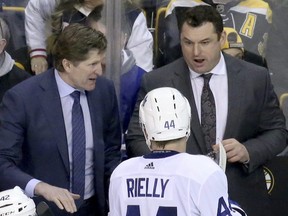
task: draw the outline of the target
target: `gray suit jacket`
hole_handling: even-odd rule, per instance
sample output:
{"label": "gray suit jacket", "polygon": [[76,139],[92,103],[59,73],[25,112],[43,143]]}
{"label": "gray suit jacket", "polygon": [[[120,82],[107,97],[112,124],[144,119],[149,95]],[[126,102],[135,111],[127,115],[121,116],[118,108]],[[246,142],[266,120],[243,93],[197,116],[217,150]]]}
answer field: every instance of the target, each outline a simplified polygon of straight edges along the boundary
{"label": "gray suit jacket", "polygon": [[[248,169],[239,163],[228,164],[226,172],[229,186],[229,193],[232,199],[239,202],[245,210],[248,209],[248,215],[259,216],[267,215],[267,207],[261,214],[250,201],[252,199],[265,205],[259,197],[267,198],[267,193],[265,187],[264,175],[261,166],[282,151],[286,146],[287,132],[285,128],[285,118],[279,107],[277,97],[273,89],[267,69],[255,65],[229,56],[224,54],[227,69],[228,83],[228,114],[224,139],[233,138],[244,144],[248,151],[250,156],[250,161]],[[192,115],[191,126],[191,133],[187,145],[187,152],[193,154],[206,154],[207,152],[195,103],[190,80],[188,67],[183,58],[181,58],[169,64],[145,75],[142,80],[142,84],[138,96],[138,100],[128,130],[126,138],[127,151],[128,157],[133,157],[137,155],[143,155],[149,151],[140,127],[138,118],[139,104],[147,92],[158,87],[168,86],[178,89],[189,101],[191,108]],[[253,188],[255,193],[251,191]]]}
{"label": "gray suit jacket", "polygon": [[[50,70],[20,83],[5,94],[3,99],[3,103],[0,108],[0,190],[4,190],[12,188],[17,185],[24,189],[26,185],[33,177],[52,185],[64,188],[69,189],[70,185],[70,173],[66,132],[65,127],[60,98],[54,74],[52,68]],[[104,216],[107,209],[107,202],[108,181],[113,170],[120,160],[121,133],[117,101],[114,87],[112,82],[102,77],[98,77],[96,83],[96,87],[93,91],[86,92],[88,104],[90,111],[94,145],[94,187],[97,202],[95,208],[99,214]],[[53,210],[55,215],[59,216],[66,215],[64,211],[60,211],[53,203],[49,203]],[[36,202],[40,201],[42,197],[38,197]]]}

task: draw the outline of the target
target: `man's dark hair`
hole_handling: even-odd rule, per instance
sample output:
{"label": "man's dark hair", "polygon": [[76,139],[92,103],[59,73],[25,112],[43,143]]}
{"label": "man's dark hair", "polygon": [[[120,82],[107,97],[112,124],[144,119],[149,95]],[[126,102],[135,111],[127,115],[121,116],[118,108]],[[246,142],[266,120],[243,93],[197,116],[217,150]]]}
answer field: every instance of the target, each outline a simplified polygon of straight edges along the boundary
{"label": "man's dark hair", "polygon": [[100,32],[82,24],[75,23],[67,26],[59,36],[57,40],[53,50],[54,64],[55,68],[59,71],[64,71],[62,64],[62,59],[66,59],[76,64],[81,61],[87,60],[87,55],[89,51],[95,49],[102,53],[106,51],[107,43],[106,37]]}
{"label": "man's dark hair", "polygon": [[184,15],[179,21],[179,28],[181,33],[181,31],[184,23],[186,23],[192,27],[199,27],[207,23],[212,23],[216,32],[218,36],[218,39],[220,39],[221,34],[223,31],[223,21],[221,16],[215,8],[211,6],[205,5],[200,5],[187,9]]}

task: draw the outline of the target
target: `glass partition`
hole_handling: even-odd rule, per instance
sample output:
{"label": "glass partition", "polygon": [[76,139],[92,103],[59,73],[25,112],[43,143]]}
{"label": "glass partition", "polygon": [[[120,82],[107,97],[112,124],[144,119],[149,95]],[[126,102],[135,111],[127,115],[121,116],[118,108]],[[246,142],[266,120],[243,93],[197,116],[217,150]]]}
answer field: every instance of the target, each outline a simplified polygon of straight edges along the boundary
{"label": "glass partition", "polygon": [[[225,27],[235,28],[244,46],[244,60],[266,67],[270,70],[271,78],[275,89],[285,113],[288,105],[285,95],[288,95],[288,47],[287,36],[288,0],[259,0],[255,1],[251,0],[186,0],[112,0],[94,0],[94,2],[102,2],[104,7],[101,13],[101,21],[105,27],[108,44],[105,67],[105,75],[115,82],[116,90],[120,95],[121,75],[126,72],[123,65],[131,54],[134,58],[134,64],[147,72],[165,65],[182,56],[179,44],[179,36],[178,23],[185,10],[198,4],[209,4],[215,7],[221,13]],[[51,27],[50,15],[58,4],[67,0],[24,0],[1,0],[0,16],[6,20],[10,29],[11,37],[6,49],[15,60],[19,66],[33,74],[33,69],[31,65],[31,48],[27,42],[27,29],[25,30],[25,6],[34,2],[33,10],[36,24],[45,26],[44,38],[48,38]],[[47,4],[46,11],[37,15],[38,7]],[[36,38],[34,42],[45,45],[45,39],[40,43]],[[39,47],[38,56],[44,55],[40,52],[43,47]],[[55,6],[49,6],[53,1]],[[48,60],[50,54],[45,54]],[[48,62],[48,67],[53,65]]]}

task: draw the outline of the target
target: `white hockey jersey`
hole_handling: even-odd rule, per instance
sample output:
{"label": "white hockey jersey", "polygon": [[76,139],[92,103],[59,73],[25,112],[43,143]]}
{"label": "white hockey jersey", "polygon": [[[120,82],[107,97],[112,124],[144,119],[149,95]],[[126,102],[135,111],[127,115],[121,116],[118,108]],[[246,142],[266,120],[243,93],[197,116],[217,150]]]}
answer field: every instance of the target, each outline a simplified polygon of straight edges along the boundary
{"label": "white hockey jersey", "polygon": [[227,181],[225,174],[217,164],[208,157],[201,155],[191,155],[186,153],[168,152],[152,153],[143,157],[138,157],[127,160],[121,163],[114,171],[111,177],[109,192],[109,203],[110,211],[109,216],[177,216],[194,216],[198,215],[205,216],[224,216],[241,215],[233,211],[228,200]]}

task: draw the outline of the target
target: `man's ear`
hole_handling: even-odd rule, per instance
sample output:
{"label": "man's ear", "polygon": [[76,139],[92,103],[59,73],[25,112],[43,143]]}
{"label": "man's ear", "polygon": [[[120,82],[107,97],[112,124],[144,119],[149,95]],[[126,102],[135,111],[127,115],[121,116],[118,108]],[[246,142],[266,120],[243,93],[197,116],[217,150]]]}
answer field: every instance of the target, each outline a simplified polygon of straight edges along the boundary
{"label": "man's ear", "polygon": [[221,47],[223,47],[226,41],[227,35],[225,31],[223,29],[223,31],[220,36],[220,41]]}
{"label": "man's ear", "polygon": [[72,62],[66,59],[63,59],[62,61],[62,65],[64,69],[66,72],[70,72],[72,66]]}
{"label": "man's ear", "polygon": [[0,39],[0,53],[4,52],[5,48],[7,44],[6,40],[4,39]]}

